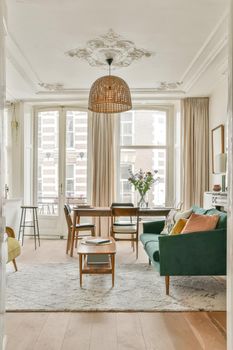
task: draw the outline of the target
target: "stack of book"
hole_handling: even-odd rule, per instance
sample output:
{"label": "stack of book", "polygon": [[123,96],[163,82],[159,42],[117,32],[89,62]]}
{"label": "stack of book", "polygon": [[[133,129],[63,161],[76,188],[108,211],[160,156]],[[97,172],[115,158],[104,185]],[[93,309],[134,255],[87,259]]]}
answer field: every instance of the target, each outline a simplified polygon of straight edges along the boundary
{"label": "stack of book", "polygon": [[84,242],[85,244],[92,245],[99,245],[109,243],[111,242],[110,239],[98,238],[94,238],[90,239],[86,239]]}

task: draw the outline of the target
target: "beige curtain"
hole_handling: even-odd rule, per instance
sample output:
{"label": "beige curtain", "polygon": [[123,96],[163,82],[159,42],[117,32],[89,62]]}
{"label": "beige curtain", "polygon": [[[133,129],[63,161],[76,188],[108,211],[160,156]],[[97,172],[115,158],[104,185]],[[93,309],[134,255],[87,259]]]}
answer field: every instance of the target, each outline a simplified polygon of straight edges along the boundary
{"label": "beige curtain", "polygon": [[195,204],[201,206],[203,205],[203,200],[204,192],[209,189],[209,98],[186,98],[181,101],[182,138],[183,158],[183,196],[184,208],[188,208]]}
{"label": "beige curtain", "polygon": [[[118,115],[112,115],[91,113],[90,117],[91,141],[90,139],[91,149],[90,157],[91,161],[91,199],[92,205],[99,207],[109,207],[116,198],[116,188],[117,166],[117,155],[118,149],[117,145],[118,127]],[[101,219],[101,235],[108,233],[107,230],[108,220]],[[99,221],[95,222],[98,226]],[[97,232],[99,229],[97,226]]]}

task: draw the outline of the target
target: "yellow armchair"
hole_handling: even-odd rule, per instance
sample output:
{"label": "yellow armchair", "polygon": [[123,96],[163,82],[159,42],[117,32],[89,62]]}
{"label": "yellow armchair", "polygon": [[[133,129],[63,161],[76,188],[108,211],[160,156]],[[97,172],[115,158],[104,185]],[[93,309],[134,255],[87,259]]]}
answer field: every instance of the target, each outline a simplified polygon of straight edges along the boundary
{"label": "yellow armchair", "polygon": [[21,251],[20,245],[18,241],[15,237],[15,234],[13,229],[9,227],[6,227],[6,232],[8,236],[7,242],[8,246],[8,259],[7,263],[12,261],[12,262],[14,266],[16,272],[17,270],[17,265],[15,259],[16,257],[20,255]]}

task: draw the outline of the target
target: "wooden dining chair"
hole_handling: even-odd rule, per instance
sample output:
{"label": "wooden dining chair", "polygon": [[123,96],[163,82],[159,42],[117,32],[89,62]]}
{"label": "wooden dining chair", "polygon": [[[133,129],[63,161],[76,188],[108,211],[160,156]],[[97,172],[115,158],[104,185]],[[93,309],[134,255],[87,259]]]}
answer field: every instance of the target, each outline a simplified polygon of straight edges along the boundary
{"label": "wooden dining chair", "polygon": [[80,231],[89,231],[91,232],[91,236],[95,236],[95,226],[94,224],[86,223],[79,223],[81,222],[76,223],[75,232],[74,236],[72,233],[73,225],[73,221],[71,215],[71,209],[69,205],[65,203],[64,207],[64,211],[66,219],[68,229],[68,233],[66,250],[66,254],[68,254],[70,250],[70,254],[71,258],[73,255],[73,251],[74,243],[75,241],[75,246],[77,249],[77,245],[78,239],[85,237],[80,235],[79,234]]}
{"label": "wooden dining chair", "polygon": [[[125,206],[117,207],[113,206],[111,209],[111,226],[110,235],[117,241],[129,241],[136,244],[136,258],[138,258],[138,246],[139,224],[139,208],[135,207]],[[128,218],[128,220],[121,221],[119,218]]]}
{"label": "wooden dining chair", "polygon": [[[114,202],[111,204],[111,208],[116,207],[134,207],[134,204],[131,202]],[[132,217],[129,218],[125,220],[122,218],[118,218],[116,219],[118,223],[124,225],[129,226],[133,224]],[[131,245],[133,249],[133,252],[135,249],[134,240],[133,242],[132,240]]]}

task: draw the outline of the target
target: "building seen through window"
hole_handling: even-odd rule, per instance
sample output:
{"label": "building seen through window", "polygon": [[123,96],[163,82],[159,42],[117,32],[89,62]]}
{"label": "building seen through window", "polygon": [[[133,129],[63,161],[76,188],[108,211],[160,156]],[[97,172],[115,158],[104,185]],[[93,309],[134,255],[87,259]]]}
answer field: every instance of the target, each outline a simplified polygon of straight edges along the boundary
{"label": "building seen through window", "polygon": [[120,200],[123,202],[132,202],[137,205],[138,195],[133,186],[129,184],[128,180],[129,174],[129,168],[134,173],[139,171],[141,169],[144,171],[151,171],[158,170],[158,175],[160,179],[159,183],[154,184],[152,188],[148,193],[148,198],[149,206],[165,205],[166,197],[166,177],[167,139],[167,112],[158,110],[150,111],[144,111],[139,110],[121,114],[120,127]]}

